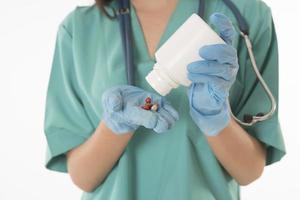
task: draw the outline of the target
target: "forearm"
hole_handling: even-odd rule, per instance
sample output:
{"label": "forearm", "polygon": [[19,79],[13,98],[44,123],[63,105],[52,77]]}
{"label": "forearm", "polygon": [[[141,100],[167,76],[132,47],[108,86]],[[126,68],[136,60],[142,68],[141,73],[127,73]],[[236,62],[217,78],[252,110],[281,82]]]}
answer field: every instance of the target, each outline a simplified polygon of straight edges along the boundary
{"label": "forearm", "polygon": [[120,157],[131,138],[133,134],[131,133],[121,135],[117,135],[112,132],[109,128],[108,129],[102,120],[92,136],[84,143],[76,148],[73,149],[67,153],[67,159],[68,171],[74,184],[83,190],[88,192],[92,191],[95,187],[101,183],[117,161]]}
{"label": "forearm", "polygon": [[217,136],[207,136],[208,142],[217,158],[222,165],[235,180],[241,185],[246,185],[257,179],[262,173],[265,165],[266,151],[264,147],[260,142],[250,135],[232,118],[229,125],[222,130]]}

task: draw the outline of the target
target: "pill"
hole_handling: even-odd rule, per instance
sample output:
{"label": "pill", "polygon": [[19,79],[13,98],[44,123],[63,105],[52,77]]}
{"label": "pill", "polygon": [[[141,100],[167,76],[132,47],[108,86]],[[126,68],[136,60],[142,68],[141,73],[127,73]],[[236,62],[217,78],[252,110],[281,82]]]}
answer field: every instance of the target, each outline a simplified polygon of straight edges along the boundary
{"label": "pill", "polygon": [[151,108],[152,111],[157,111],[158,109],[158,104],[156,103],[152,105]]}

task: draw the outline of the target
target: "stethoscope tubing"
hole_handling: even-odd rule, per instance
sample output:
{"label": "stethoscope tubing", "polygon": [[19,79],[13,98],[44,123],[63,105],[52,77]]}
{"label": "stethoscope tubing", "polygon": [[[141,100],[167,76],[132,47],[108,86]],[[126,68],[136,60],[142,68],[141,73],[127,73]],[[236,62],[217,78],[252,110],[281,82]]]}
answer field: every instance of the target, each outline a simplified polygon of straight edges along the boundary
{"label": "stethoscope tubing", "polygon": [[[231,106],[228,97],[227,102],[231,116],[240,124],[244,126],[251,126],[259,122],[267,120],[271,118],[275,112],[277,108],[277,104],[275,99],[271,91],[266,83],[263,78],[257,66],[256,60],[254,55],[252,47],[252,43],[249,37],[249,28],[247,22],[233,2],[230,0],[223,0],[224,4],[232,11],[238,23],[238,26],[240,30],[240,33],[244,39],[247,49],[249,57],[251,61],[252,67],[260,83],[268,96],[271,103],[271,109],[266,113],[259,113],[255,115],[245,114],[244,117],[244,121],[239,120],[232,112]],[[127,81],[129,85],[135,85],[135,69],[133,60],[133,50],[132,45],[133,43],[132,32],[130,14],[130,0],[119,0],[119,9],[116,13],[118,17],[120,24],[121,35],[123,43],[123,49],[126,66]],[[205,0],[199,0],[198,15],[202,18],[204,18],[205,6]]]}
{"label": "stethoscope tubing", "polygon": [[251,41],[248,35],[247,35],[242,32],[240,32],[240,33],[244,39],[252,65],[252,67],[260,83],[263,87],[268,96],[268,97],[271,102],[271,108],[268,113],[264,114],[265,115],[257,116],[260,114],[255,115],[252,117],[252,121],[248,123],[240,121],[232,112],[231,109],[231,107],[229,106],[232,117],[241,124],[245,126],[251,126],[258,122],[264,121],[270,119],[273,115],[275,112],[277,108],[277,104],[275,98],[270,90],[268,86],[264,80],[259,70],[258,69],[255,57],[253,52],[252,45]]}

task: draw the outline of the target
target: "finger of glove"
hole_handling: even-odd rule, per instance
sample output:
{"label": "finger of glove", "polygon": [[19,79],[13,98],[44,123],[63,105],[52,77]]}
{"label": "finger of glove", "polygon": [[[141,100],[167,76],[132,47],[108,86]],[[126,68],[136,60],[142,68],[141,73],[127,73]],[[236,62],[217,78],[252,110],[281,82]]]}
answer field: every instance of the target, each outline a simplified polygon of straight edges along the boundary
{"label": "finger of glove", "polygon": [[166,120],[168,124],[168,128],[169,128],[174,125],[174,124],[176,120],[166,109],[162,108],[161,107],[157,113]]}
{"label": "finger of glove", "polygon": [[173,119],[174,117],[175,121],[179,119],[179,115],[177,111],[177,109],[176,111],[172,105],[171,107],[171,104],[169,102],[165,101],[163,106],[163,110],[164,108],[172,117]]}
{"label": "finger of glove", "polygon": [[211,89],[210,91],[212,95],[213,93],[219,97],[220,98],[224,98],[226,97],[230,87],[232,83],[232,81],[228,81],[223,79],[216,76],[205,75],[199,74],[190,74],[189,72],[188,77],[193,83],[203,83],[208,85],[212,88]]}
{"label": "finger of glove", "polygon": [[163,116],[159,115],[157,115],[158,117],[157,123],[155,127],[153,129],[155,132],[160,133],[167,131],[169,127],[169,123],[168,122]]}
{"label": "finger of glove", "polygon": [[200,48],[199,53],[200,57],[201,57],[206,60],[215,61],[216,61],[222,64],[228,64],[236,66],[238,66],[237,61],[237,53],[235,48],[226,44],[214,44],[212,45],[207,45]]}
{"label": "finger of glove", "polygon": [[218,29],[220,36],[227,44],[232,45],[233,40],[236,34],[236,31],[232,23],[228,17],[220,13],[213,13],[210,17],[209,19],[210,23]]}
{"label": "finger of glove", "polygon": [[111,113],[112,112],[116,112],[121,110],[123,106],[123,99],[122,95],[121,90],[120,88],[112,88],[104,93],[102,97],[102,103],[104,107],[107,111]]}
{"label": "finger of glove", "polygon": [[141,125],[147,128],[152,129],[157,126],[158,117],[156,113],[146,110],[143,109],[137,106],[130,106],[130,108],[126,108],[124,112],[123,118],[125,118],[128,122],[132,124]]}
{"label": "finger of glove", "polygon": [[134,86],[130,86],[123,89],[122,93],[124,97],[124,102],[126,102],[126,104],[135,105],[141,105],[143,102],[145,98],[144,97],[146,92],[140,88]]}
{"label": "finger of glove", "polygon": [[220,77],[213,75],[206,74],[192,73],[188,73],[187,75],[189,80],[195,83],[213,83],[215,84],[226,85],[230,84],[231,81],[229,81],[221,77]]}
{"label": "finger of glove", "polygon": [[236,72],[236,70],[234,70],[234,68],[227,64],[221,64],[216,61],[200,60],[198,61],[197,61],[190,63],[187,67],[188,72],[192,74],[201,74],[206,75],[204,74],[217,76],[219,77],[229,81],[230,80],[235,76]]}
{"label": "finger of glove", "polygon": [[221,103],[219,99],[217,99],[210,93],[208,84],[197,84],[193,83],[190,88],[189,91],[189,97],[191,109],[194,110],[203,115],[213,115],[219,113],[222,107],[222,101]]}

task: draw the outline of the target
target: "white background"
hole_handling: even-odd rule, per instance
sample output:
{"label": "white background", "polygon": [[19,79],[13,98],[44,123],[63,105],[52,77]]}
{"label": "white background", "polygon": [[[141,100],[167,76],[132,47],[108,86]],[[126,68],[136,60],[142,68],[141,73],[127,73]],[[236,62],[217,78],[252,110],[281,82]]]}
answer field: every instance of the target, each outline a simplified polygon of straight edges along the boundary
{"label": "white background", "polygon": [[[89,2],[80,0],[58,0],[44,1],[38,0],[8,1],[0,0],[0,132],[1,136],[0,143],[0,200],[7,200],[27,199],[34,200],[72,199],[73,200],[80,199],[81,191],[73,185],[68,175],[49,171],[44,168],[46,141],[43,132],[43,119],[46,90],[51,64],[56,33],[58,25],[65,16],[77,5],[82,5]],[[265,0],[272,9],[279,41],[280,55],[280,118],[288,153],[281,162],[266,168],[262,177],[251,185],[242,188],[242,199],[249,200],[263,200],[268,199],[277,200],[286,199],[291,200],[300,198],[300,168],[299,153],[300,140],[299,129],[297,128],[299,116],[299,76],[299,44],[300,8],[295,0]]]}

